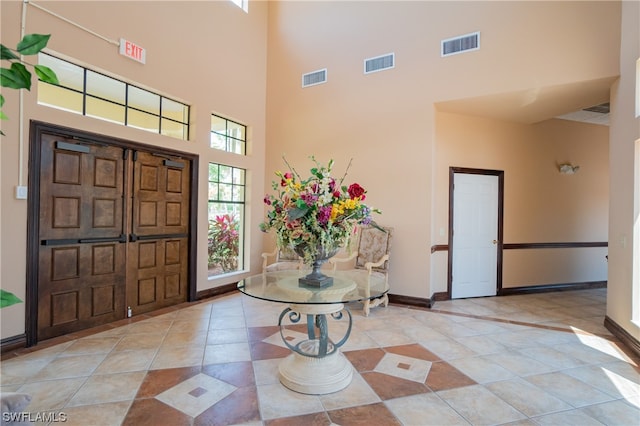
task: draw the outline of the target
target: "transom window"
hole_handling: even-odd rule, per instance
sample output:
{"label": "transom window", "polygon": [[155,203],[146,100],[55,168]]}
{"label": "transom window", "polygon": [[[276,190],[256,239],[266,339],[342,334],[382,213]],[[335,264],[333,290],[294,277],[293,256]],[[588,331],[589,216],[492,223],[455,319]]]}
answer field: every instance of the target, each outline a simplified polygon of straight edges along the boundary
{"label": "transom window", "polygon": [[208,268],[210,277],[243,269],[245,200],[245,192],[246,170],[239,168],[209,162],[208,193],[208,218],[209,222],[208,235]]}
{"label": "transom window", "polygon": [[211,127],[210,146],[213,148],[228,152],[244,155],[246,155],[246,126],[220,116],[212,114],[211,119]]}
{"label": "transom window", "polygon": [[39,63],[47,66],[55,71],[60,83],[56,85],[38,81],[38,103],[44,105],[100,119],[183,140],[189,140],[189,121],[190,107],[185,104],[111,77],[44,53],[39,53]]}

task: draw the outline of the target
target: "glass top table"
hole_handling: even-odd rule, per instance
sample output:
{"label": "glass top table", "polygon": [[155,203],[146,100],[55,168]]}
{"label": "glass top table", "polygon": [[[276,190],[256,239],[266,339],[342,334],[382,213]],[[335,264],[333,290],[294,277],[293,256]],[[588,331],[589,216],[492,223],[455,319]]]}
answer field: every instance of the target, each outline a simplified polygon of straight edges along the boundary
{"label": "glass top table", "polygon": [[298,279],[304,277],[310,271],[302,270],[288,270],[286,271],[268,272],[246,278],[239,282],[237,286],[238,290],[249,296],[275,302],[299,304],[331,304],[359,302],[369,299],[375,299],[387,294],[389,288],[384,277],[374,274],[369,275],[366,270],[352,270],[329,272],[324,272],[328,276],[333,277],[333,285],[320,288],[299,284]]}
{"label": "glass top table", "polygon": [[[306,270],[289,270],[285,271],[268,272],[242,279],[237,286],[238,290],[246,295],[267,301],[288,304],[279,316],[278,324],[284,345],[293,351],[279,364],[279,374],[280,382],[289,389],[306,394],[324,394],[336,392],[350,385],[353,375],[353,366],[339,350],[346,342],[351,332],[353,319],[351,314],[345,304],[379,298],[385,296],[389,289],[385,277],[375,274],[370,274],[365,270],[336,271],[325,274],[333,278],[333,284],[323,287],[313,287],[298,281],[310,272]],[[346,326],[338,328],[343,331],[338,339],[333,339],[329,332],[329,319],[337,322],[346,320]],[[302,333],[298,323],[306,317],[306,334]]]}

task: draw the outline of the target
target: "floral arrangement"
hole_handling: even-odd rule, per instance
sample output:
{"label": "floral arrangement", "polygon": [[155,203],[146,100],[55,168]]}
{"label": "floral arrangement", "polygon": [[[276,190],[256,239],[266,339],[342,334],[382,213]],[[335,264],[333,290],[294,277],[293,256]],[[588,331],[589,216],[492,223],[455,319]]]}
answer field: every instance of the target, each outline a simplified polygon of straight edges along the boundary
{"label": "floral arrangement", "polygon": [[274,229],[277,235],[277,243],[279,247],[299,248],[297,252],[301,254],[306,264],[313,264],[319,250],[329,253],[335,252],[341,247],[348,245],[350,238],[354,234],[356,225],[376,224],[372,221],[371,213],[382,213],[364,204],[366,190],[357,183],[343,186],[351,161],[341,179],[335,180],[331,175],[333,160],[330,160],[326,167],[311,157],[316,166],[310,169],[311,177],[303,178],[283,159],[290,171],[284,173],[279,170],[275,173],[279,180],[272,183],[273,189],[277,192],[276,196],[267,194],[263,202],[270,207],[266,221],[260,224],[260,229],[265,232]]}

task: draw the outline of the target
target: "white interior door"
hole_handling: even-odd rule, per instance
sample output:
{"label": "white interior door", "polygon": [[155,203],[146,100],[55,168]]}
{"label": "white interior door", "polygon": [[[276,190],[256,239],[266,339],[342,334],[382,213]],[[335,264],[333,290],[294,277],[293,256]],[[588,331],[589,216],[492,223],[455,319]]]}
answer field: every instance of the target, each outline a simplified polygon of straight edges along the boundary
{"label": "white interior door", "polygon": [[454,173],[453,206],[453,245],[452,268],[452,298],[461,298],[487,296],[494,296],[497,292],[498,221],[499,176],[463,173]]}

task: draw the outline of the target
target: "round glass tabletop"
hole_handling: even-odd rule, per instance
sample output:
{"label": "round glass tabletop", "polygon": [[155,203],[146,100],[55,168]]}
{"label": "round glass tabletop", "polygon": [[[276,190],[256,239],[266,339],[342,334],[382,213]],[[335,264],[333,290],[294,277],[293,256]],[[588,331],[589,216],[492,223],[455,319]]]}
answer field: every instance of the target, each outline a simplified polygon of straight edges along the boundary
{"label": "round glass tabletop", "polygon": [[374,273],[369,275],[367,270],[353,270],[329,272],[324,272],[328,276],[333,277],[333,284],[325,287],[318,288],[298,283],[298,279],[307,275],[311,271],[303,270],[290,270],[286,271],[268,272],[243,279],[237,285],[238,290],[249,296],[265,300],[277,302],[299,304],[327,304],[357,302],[380,297],[390,290],[383,275]]}

